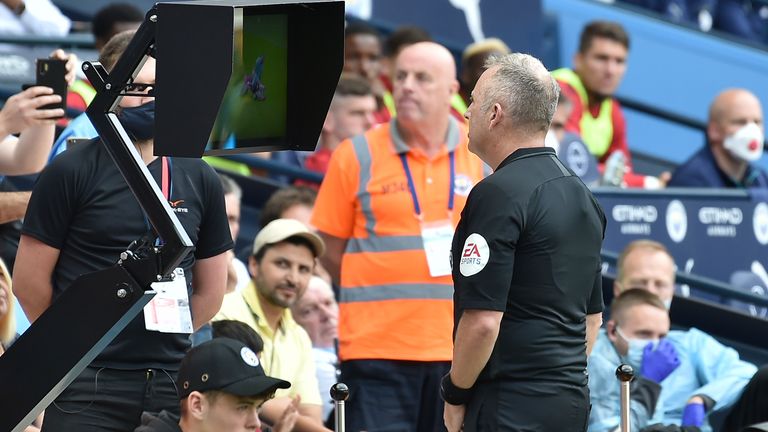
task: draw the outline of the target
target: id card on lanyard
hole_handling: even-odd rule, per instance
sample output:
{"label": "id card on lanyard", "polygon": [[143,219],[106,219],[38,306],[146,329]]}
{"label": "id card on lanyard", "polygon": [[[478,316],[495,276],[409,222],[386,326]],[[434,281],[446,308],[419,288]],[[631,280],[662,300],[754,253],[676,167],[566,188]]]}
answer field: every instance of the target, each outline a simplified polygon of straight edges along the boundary
{"label": "id card on lanyard", "polygon": [[[158,293],[144,308],[145,328],[150,331],[156,331],[164,333],[193,333],[193,328],[186,281],[183,268],[176,268],[169,279],[151,284],[152,289]],[[170,158],[161,157],[161,189],[166,200],[170,201],[172,194],[172,180],[171,176],[172,168]]]}
{"label": "id card on lanyard", "polygon": [[400,157],[406,176],[416,215],[420,222],[421,235],[430,275],[434,277],[446,276],[451,274],[450,253],[454,231],[451,216],[454,204],[455,158],[455,153],[449,152],[450,171],[449,175],[448,218],[429,222],[424,221],[413,178],[407,160],[406,153],[401,153]]}

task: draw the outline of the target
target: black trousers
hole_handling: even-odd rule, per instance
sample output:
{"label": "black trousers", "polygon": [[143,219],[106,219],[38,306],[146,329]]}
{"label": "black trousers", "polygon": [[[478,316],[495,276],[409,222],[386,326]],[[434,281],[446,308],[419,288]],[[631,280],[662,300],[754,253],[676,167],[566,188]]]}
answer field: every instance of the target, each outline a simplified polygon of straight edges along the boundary
{"label": "black trousers", "polygon": [[573,432],[587,431],[590,406],[588,386],[575,386],[551,383],[495,381],[488,383],[484,382],[478,383],[472,399],[467,406],[464,425],[464,432],[560,432],[564,431]]}
{"label": "black trousers", "polygon": [[127,370],[87,367],[59,396],[46,410],[42,428],[42,432],[131,432],[139,426],[142,411],[157,413],[164,409],[179,415],[179,399],[175,384],[176,372],[157,369]]}
{"label": "black trousers", "polygon": [[341,380],[350,387],[349,401],[346,405],[346,430],[350,432],[366,431],[371,432],[423,432],[444,431],[443,412],[443,403],[439,394],[440,379],[450,368],[450,362],[424,362],[381,360],[354,360],[341,363]]}

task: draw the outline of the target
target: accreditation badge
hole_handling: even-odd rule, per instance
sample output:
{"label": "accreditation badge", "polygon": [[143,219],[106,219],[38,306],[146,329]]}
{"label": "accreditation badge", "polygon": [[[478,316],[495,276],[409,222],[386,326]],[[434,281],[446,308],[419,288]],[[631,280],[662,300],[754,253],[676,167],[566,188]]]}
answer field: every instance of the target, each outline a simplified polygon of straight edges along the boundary
{"label": "accreditation badge", "polygon": [[191,334],[193,329],[186,281],[183,268],[176,268],[170,280],[157,282],[150,285],[158,294],[144,307],[144,314],[145,326],[147,330],[165,333],[182,333]]}
{"label": "accreditation badge", "polygon": [[451,219],[445,219],[428,223],[424,222],[421,223],[421,233],[430,273],[432,277],[446,276],[451,274],[451,267],[450,254],[454,230]]}

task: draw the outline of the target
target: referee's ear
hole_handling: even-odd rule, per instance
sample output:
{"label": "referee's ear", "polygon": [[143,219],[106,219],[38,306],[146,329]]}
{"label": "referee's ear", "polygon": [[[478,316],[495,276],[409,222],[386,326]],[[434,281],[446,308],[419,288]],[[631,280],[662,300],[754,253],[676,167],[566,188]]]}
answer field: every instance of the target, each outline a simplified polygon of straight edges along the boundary
{"label": "referee's ear", "polygon": [[493,129],[495,127],[500,125],[505,115],[504,111],[500,103],[494,103],[490,110],[491,112],[489,124],[489,129]]}

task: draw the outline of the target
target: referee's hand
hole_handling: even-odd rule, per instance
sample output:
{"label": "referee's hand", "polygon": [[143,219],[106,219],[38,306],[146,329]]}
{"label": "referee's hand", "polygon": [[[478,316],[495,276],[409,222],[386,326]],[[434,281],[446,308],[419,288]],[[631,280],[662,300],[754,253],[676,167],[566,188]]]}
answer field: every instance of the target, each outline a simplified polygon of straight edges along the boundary
{"label": "referee's hand", "polygon": [[459,432],[463,430],[463,424],[465,415],[466,405],[453,405],[446,403],[444,405],[444,422],[448,432]]}

